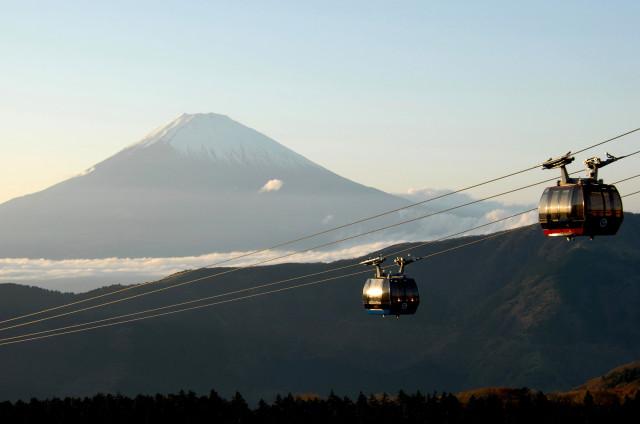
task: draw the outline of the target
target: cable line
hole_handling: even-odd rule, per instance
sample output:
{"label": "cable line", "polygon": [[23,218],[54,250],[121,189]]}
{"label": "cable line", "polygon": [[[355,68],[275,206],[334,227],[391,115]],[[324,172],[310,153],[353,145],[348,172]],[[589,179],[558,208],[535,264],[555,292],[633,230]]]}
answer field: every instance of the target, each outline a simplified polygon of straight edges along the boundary
{"label": "cable line", "polygon": [[[236,291],[181,303],[114,317],[40,332],[0,339],[0,346],[47,338],[117,325],[184,312],[265,295],[321,283],[337,279],[366,273],[371,271],[363,271],[278,289],[202,305],[141,317],[126,320],[113,323],[97,325],[96,326],[44,335],[42,334],[53,332],[129,317],[204,301],[218,297],[227,296],[241,292],[262,288],[307,277],[340,270],[358,265],[358,264],[350,265],[303,276],[266,284]],[[424,259],[452,251],[522,229],[531,227],[538,224],[531,224],[526,226],[515,228],[498,233],[422,257]],[[392,255],[408,251],[470,231],[534,211],[534,208],[488,223],[435,240],[392,253]],[[625,181],[640,176],[637,175],[620,181]],[[639,193],[638,191],[622,197],[626,197]]]}
{"label": "cable line", "polygon": [[[302,253],[336,244],[345,241],[350,240],[409,223],[447,212],[521,190],[552,181],[556,180],[556,177],[494,195],[442,210],[400,222],[348,237],[301,250],[292,252],[244,266],[227,270],[210,276],[184,282],[115,300],[43,318],[15,325],[0,328],[1,331],[32,324],[97,308],[129,300],[182,286],[210,278],[219,276],[251,267],[271,262]],[[83,301],[79,301],[74,303],[75,305]],[[198,270],[206,268],[198,268]]]}
{"label": "cable line", "polygon": [[613,185],[618,184],[625,181],[639,177],[640,177],[640,174],[638,174],[636,175],[631,177],[616,181],[617,182],[612,183]]}
{"label": "cable line", "polygon": [[[1,324],[18,320],[79,304],[131,290],[140,288],[167,280],[167,279],[199,271],[263,252],[341,229],[387,215],[422,204],[436,200],[458,193],[507,178],[538,168],[538,165],[508,174],[431,198],[402,207],[349,223],[289,241],[258,250],[253,251],[195,269],[182,271],[160,279],[135,285],[74,302],[19,316],[0,321]],[[410,220],[374,231],[341,240],[291,254],[303,253],[310,250],[326,246],[393,227],[411,222]],[[573,153],[575,154],[583,152],[592,148],[609,142],[640,130],[638,128],[585,148]],[[117,301],[105,303],[105,305],[134,298],[166,289],[160,289],[129,297]],[[458,208],[512,192],[510,191],[463,205],[458,206]],[[282,258],[290,255],[280,257],[254,264],[258,265]],[[413,220],[425,218],[432,215],[428,215]],[[445,212],[456,208],[452,208],[437,213]],[[0,328],[2,331],[13,327]],[[638,153],[634,152],[628,156]],[[527,186],[520,189],[531,187]]]}
{"label": "cable line", "polygon": [[[247,291],[254,290],[312,276],[336,271],[361,265],[357,263],[303,276],[261,285],[226,293],[157,308],[123,315],[45,331],[0,339],[0,346],[78,332],[100,328],[168,315],[245,299],[326,282],[341,278],[368,273],[370,270],[361,271],[288,287],[216,302],[204,305],[194,306],[174,311],[170,311],[143,317],[134,318],[114,323],[97,325],[92,327],[57,333],[43,336],[43,334],[111,321],[143,314],[190,304]],[[428,258],[487,240],[495,238],[505,234],[532,226],[528,225],[504,231],[426,256],[420,259]],[[528,213],[535,209],[522,212],[498,220],[478,226],[426,243],[411,248],[417,248],[486,226]],[[397,254],[411,249],[404,249],[391,254]]]}
{"label": "cable line", "polygon": [[[459,232],[446,237],[440,239],[427,242],[413,246],[409,248],[394,252],[387,255],[395,255],[406,252],[410,250],[417,249],[436,242],[445,240],[445,239],[457,236],[467,232],[473,231],[480,228],[502,221],[510,219],[517,216],[526,214],[537,210],[537,208],[533,208],[526,211],[520,212],[498,220],[492,222],[477,226],[468,230]],[[527,227],[538,224],[531,224],[520,227],[517,227],[518,229]],[[438,253],[426,256],[421,258],[430,257],[440,253],[439,251]],[[448,249],[442,252],[450,250]]]}
{"label": "cable line", "polygon": [[120,321],[115,323],[104,324],[86,328],[67,331],[65,332],[35,337],[14,341],[0,343],[1,346],[57,336],[85,331],[112,326],[169,315],[203,308],[218,305],[265,295],[307,286],[350,276],[362,274],[369,272],[371,270],[366,270],[349,274],[306,283],[284,288],[276,289],[265,292],[220,301],[208,304],[195,306],[179,310],[166,312],[148,316],[129,319],[124,321]]}
{"label": "cable line", "polygon": [[598,143],[578,151],[572,153],[574,154],[578,154],[590,149],[609,142],[622,137],[638,131],[640,130],[640,128],[636,128],[638,129],[635,129],[625,133],[609,139]]}
{"label": "cable line", "polygon": [[[415,249],[472,231],[500,222],[534,211],[535,209],[526,211],[515,214],[487,223],[434,240],[430,241],[414,246]],[[40,322],[47,320],[69,315],[104,306],[121,301],[128,300],[131,298],[125,298],[117,300],[65,313],[7,327],[0,329],[1,330],[7,330]],[[264,285],[236,291],[228,293],[233,294],[241,292],[265,287],[276,284],[292,281],[297,279],[306,278],[321,274],[344,269],[360,265],[354,264],[317,273],[294,278]],[[238,268],[188,281],[157,290],[160,291],[169,289],[214,277],[224,274],[259,265],[257,263],[243,268]],[[394,253],[388,253],[391,255],[402,253],[407,250],[402,250]],[[153,292],[148,292],[136,296],[141,296],[146,294],[150,294]],[[226,294],[213,297],[228,295]]]}
{"label": "cable line", "polygon": [[[115,300],[39,319],[1,328],[0,331],[3,331],[69,315],[89,310],[94,309],[160,292],[208,279],[282,259],[316,249],[321,248],[395,227],[467,206],[538,185],[556,180],[556,177],[480,199],[408,220],[393,224],[366,232],[298,251],[292,252],[244,266],[223,271],[216,274],[180,283]],[[161,281],[189,273],[189,271],[185,271],[154,282]],[[92,298],[51,309],[50,310],[81,303],[96,298]],[[207,267],[203,267],[196,270],[190,270],[191,273]],[[571,173],[572,175],[583,171],[575,171]],[[25,318],[27,315],[13,319]],[[39,313],[35,313],[28,316],[32,316]]]}
{"label": "cable line", "polygon": [[[13,339],[25,337],[37,334],[47,333],[101,322],[108,321],[141,314],[185,305],[239,293],[254,290],[285,283],[305,278],[314,277],[318,275],[334,272],[362,265],[359,263],[348,265],[314,273],[251,287],[234,291],[180,303],[176,304],[123,315],[117,317],[107,318],[87,323],[78,324],[66,327],[38,332],[20,336],[16,336],[0,339],[0,342]],[[438,239],[419,244],[412,247],[394,252],[388,253],[388,255],[394,255],[435,243],[500,222],[534,211],[535,209],[531,209],[526,211],[521,212],[496,220],[445,236]],[[424,257],[429,257],[438,254],[438,253]]]}
{"label": "cable line", "polygon": [[[540,165],[528,168],[480,183],[418,202],[409,205],[339,226],[306,236],[258,250],[253,251],[191,270],[187,270],[159,279],[95,296],[85,299],[54,307],[44,310],[8,319],[0,321],[1,324],[60,309],[119,293],[153,284],[188,273],[196,272],[201,270],[219,265],[280,247],[341,229],[387,215],[422,204],[433,201],[477,187],[491,183],[535,169]],[[0,328],[1,331],[13,327],[8,327],[4,328]],[[312,248],[324,247],[324,245]],[[260,261],[257,265],[264,263]],[[129,298],[134,298],[138,296],[133,296]],[[154,293],[154,291],[148,293]],[[347,239],[337,241],[342,241]]]}

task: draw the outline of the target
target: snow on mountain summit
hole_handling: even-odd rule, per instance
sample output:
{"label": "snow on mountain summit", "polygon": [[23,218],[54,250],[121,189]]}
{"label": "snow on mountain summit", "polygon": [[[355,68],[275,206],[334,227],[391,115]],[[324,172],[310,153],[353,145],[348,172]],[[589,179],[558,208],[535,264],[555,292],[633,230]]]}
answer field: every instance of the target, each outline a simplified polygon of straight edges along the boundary
{"label": "snow on mountain summit", "polygon": [[185,156],[207,157],[217,162],[253,164],[275,164],[291,167],[306,166],[318,166],[304,157],[285,147],[268,137],[231,119],[227,116],[212,113],[200,114],[183,114],[176,119],[155,130],[134,144],[129,148],[144,148],[160,143],[169,145]]}

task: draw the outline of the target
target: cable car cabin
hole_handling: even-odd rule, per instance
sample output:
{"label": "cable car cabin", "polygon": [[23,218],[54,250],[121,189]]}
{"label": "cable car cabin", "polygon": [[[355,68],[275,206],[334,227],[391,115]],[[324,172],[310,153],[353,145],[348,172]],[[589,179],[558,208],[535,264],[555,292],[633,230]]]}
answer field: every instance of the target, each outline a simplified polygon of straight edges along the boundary
{"label": "cable car cabin", "polygon": [[393,315],[397,316],[402,315],[414,314],[418,308],[419,302],[419,292],[415,280],[402,276],[391,276],[387,278],[371,278],[367,279],[363,289],[363,301],[364,307],[367,313],[377,315]]}
{"label": "cable car cabin", "polygon": [[598,180],[598,169],[618,160],[619,158],[606,153],[607,157],[604,161],[596,157],[587,159],[583,162],[587,169],[588,178],[571,178],[566,168],[575,159],[568,153],[556,159],[550,159],[542,164],[543,169],[560,169],[561,177],[556,186],[546,188],[542,195],[539,205],[539,222],[546,236],[566,236],[569,241],[578,236],[589,236],[592,240],[595,236],[616,234],[623,220],[623,208],[621,198],[615,186],[604,184],[602,180]]}
{"label": "cable car cabin", "polygon": [[399,267],[399,273],[389,274],[384,273],[380,265],[387,258],[381,257],[366,260],[360,263],[363,265],[376,267],[376,276],[366,280],[363,290],[363,303],[365,310],[368,314],[380,315],[384,316],[389,315],[394,315],[396,316],[414,314],[418,308],[419,302],[419,292],[416,282],[411,278],[406,277],[403,272],[406,265],[412,263],[422,258],[402,258],[398,257],[394,261]]}
{"label": "cable car cabin", "polygon": [[616,234],[623,220],[623,208],[621,198],[615,186],[603,184],[577,184],[573,185],[564,185],[546,188],[542,195],[539,205],[539,222],[546,236],[566,236],[569,240],[577,236],[588,236],[592,238],[596,236]]}

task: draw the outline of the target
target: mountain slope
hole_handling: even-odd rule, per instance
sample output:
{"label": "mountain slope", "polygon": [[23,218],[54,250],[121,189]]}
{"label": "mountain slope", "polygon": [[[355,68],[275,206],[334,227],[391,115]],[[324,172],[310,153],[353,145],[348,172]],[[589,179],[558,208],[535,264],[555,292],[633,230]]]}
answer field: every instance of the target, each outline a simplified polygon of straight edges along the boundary
{"label": "mountain slope", "polygon": [[[156,257],[183,256],[261,248],[324,230],[384,211],[406,205],[408,201],[350,181],[319,166],[263,135],[224,116],[212,114],[185,114],[81,174],[38,193],[14,199],[0,206],[0,257],[51,258]],[[333,239],[329,236],[318,240],[320,244]],[[380,226],[393,221],[383,219]]]}
{"label": "mountain slope", "polygon": [[574,390],[587,390],[591,391],[602,390],[619,390],[624,389],[636,391],[640,390],[640,362],[635,362],[618,367],[610,371],[603,376],[592,379],[580,386],[575,388]]}
{"label": "mountain slope", "polygon": [[[361,301],[362,287],[366,275],[357,275],[161,318],[21,344],[0,346],[0,399],[94,394],[98,392],[169,393],[184,389],[206,394],[212,387],[228,398],[237,390],[253,402],[262,397],[269,400],[279,393],[327,393],[331,390],[353,396],[361,390],[366,393],[458,391],[495,386],[525,387],[546,391],[568,390],[623,363],[637,361],[640,357],[640,215],[628,214],[618,236],[570,242],[545,237],[537,225],[411,264],[406,271],[420,283],[421,304],[415,316],[389,320],[364,314]],[[60,319],[55,326],[70,325],[211,296],[306,275],[315,275],[268,287],[274,289],[317,281],[361,270],[360,266],[320,275],[316,274],[359,262],[360,258],[328,264],[289,264],[251,268],[203,280],[171,290]],[[11,285],[0,285],[0,320],[99,294],[114,288],[75,295],[57,293]],[[410,250],[415,257],[440,252],[478,239],[470,236]],[[220,271],[213,269],[173,277],[169,284],[209,277]],[[413,245],[402,245],[375,252],[388,255]],[[47,330],[50,323],[39,323],[29,331]],[[225,301],[229,297],[215,297],[205,303]],[[238,296],[257,294],[251,290]]]}

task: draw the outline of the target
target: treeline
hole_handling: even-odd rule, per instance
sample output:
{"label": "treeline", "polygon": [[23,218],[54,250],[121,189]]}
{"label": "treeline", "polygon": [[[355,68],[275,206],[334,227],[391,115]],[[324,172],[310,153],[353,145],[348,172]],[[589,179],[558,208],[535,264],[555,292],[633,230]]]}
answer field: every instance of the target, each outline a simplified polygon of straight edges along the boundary
{"label": "treeline", "polygon": [[291,396],[277,396],[272,404],[261,400],[253,410],[238,392],[228,401],[212,390],[208,396],[198,396],[193,392],[151,396],[139,395],[133,398],[120,395],[99,394],[92,397],[39,400],[34,398],[29,401],[0,402],[0,422],[5,423],[111,423],[232,423],[236,424],[251,423],[365,423],[369,424],[408,423],[550,423],[637,423],[640,416],[640,392],[632,398],[628,396],[621,401],[616,400],[605,405],[596,403],[588,391],[580,403],[554,401],[541,392],[532,392],[527,389],[510,389],[508,398],[492,394],[485,396],[472,396],[463,402],[456,396],[448,393],[424,395],[420,393],[408,394],[401,391],[394,398],[386,394],[365,396],[362,392],[355,400],[330,393],[326,399],[313,395]]}

